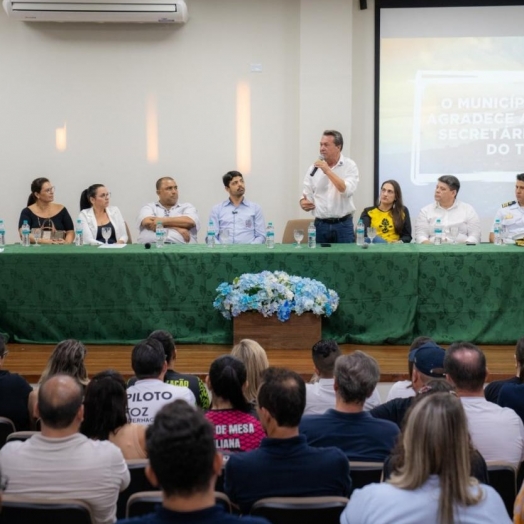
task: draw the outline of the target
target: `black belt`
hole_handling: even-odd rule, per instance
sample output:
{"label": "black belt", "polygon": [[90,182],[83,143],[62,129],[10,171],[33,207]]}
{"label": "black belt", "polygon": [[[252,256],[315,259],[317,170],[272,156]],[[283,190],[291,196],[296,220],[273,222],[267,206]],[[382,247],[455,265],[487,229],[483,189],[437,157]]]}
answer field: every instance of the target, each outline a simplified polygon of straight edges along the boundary
{"label": "black belt", "polygon": [[348,215],[338,218],[318,218],[314,219],[317,220],[322,223],[334,224],[341,223],[346,221],[350,218],[352,218],[352,214],[348,214]]}

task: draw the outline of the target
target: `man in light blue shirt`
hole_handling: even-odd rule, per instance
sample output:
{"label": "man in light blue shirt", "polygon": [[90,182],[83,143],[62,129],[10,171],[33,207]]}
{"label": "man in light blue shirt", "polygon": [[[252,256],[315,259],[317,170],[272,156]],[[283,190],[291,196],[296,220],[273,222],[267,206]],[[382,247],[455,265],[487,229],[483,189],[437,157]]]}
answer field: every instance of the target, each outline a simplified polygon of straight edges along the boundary
{"label": "man in light blue shirt", "polygon": [[242,173],[235,171],[230,171],[223,176],[223,181],[225,189],[229,195],[228,199],[212,208],[209,219],[214,225],[216,232],[216,238],[220,243],[243,244],[261,244],[265,242],[265,223],[261,207],[257,204],[247,200],[244,196],[245,192],[245,184]]}

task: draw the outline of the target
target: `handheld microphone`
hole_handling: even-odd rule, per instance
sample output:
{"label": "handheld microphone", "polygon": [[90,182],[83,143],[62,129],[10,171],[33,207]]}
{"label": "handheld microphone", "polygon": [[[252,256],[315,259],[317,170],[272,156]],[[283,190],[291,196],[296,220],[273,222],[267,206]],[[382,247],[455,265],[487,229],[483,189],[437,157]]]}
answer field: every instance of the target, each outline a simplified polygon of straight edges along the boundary
{"label": "handheld microphone", "polygon": [[[311,172],[310,175],[312,177],[313,177],[318,169],[318,168],[316,165]],[[319,160],[323,161],[325,159],[323,155],[320,155],[319,158]]]}

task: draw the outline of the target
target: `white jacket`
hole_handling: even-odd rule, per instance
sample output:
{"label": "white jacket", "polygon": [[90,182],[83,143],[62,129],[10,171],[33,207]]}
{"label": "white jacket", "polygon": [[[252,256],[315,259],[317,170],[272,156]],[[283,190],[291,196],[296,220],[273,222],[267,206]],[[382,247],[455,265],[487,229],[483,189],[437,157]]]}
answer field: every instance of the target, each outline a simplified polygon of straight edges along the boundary
{"label": "white jacket", "polygon": [[[98,224],[92,207],[81,211],[78,218],[82,221],[83,229],[83,239],[85,244],[101,244],[104,243],[96,240]],[[120,210],[114,206],[108,206],[106,209],[109,219],[115,229],[117,241],[121,240],[126,243],[128,239],[126,228],[126,225]]]}

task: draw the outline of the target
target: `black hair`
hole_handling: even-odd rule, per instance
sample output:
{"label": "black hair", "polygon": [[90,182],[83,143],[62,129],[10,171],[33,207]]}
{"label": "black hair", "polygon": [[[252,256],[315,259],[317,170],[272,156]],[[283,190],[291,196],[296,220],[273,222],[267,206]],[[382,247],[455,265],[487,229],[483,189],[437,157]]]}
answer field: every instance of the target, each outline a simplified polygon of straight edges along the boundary
{"label": "black hair", "polygon": [[6,341],[5,337],[1,334],[0,335],[0,358],[2,358],[5,356],[6,348]]}
{"label": "black hair", "polygon": [[338,345],[335,340],[320,340],[312,346],[312,359],[315,366],[317,368],[321,375],[333,375],[333,371],[335,364],[335,360],[342,354]]}
{"label": "black hair", "polygon": [[515,355],[516,359],[519,369],[519,378],[521,383],[524,382],[524,337],[522,337],[516,342]]}
{"label": "black hair", "polygon": [[516,180],[524,182],[524,173],[520,173],[522,174],[517,174],[516,176]]}
{"label": "black hair", "polygon": [[158,378],[162,371],[163,366],[166,361],[166,358],[163,346],[157,339],[148,339],[140,342],[133,348],[131,358],[132,369],[138,379],[154,378]]}
{"label": "black hair", "polygon": [[[69,375],[53,375],[42,383],[38,390],[38,409],[41,420],[47,426],[54,429],[64,429],[71,425],[75,418],[82,404],[82,400],[83,390],[81,384],[73,377]],[[60,383],[54,388],[54,383],[65,377],[70,378],[74,385],[73,390],[68,390],[68,387]],[[57,387],[63,389],[58,394],[56,391]]]}
{"label": "black hair", "polygon": [[168,180],[175,180],[171,177],[160,177],[156,182],[156,190],[160,190],[160,189],[162,185],[163,181]]}
{"label": "black hair", "polygon": [[163,330],[154,330],[148,337],[148,339],[154,339],[160,342],[164,349],[166,360],[168,363],[172,360],[176,348],[174,339],[172,335],[169,331]]}
{"label": "black hair", "polygon": [[213,427],[201,411],[195,409],[182,400],[177,400],[164,406],[156,415],[153,424],[146,430],[146,448],[148,453],[150,465],[156,476],[161,488],[167,496],[188,496],[192,494],[205,492],[210,488],[210,484],[214,471],[214,461],[216,453]]}
{"label": "black hair", "polygon": [[93,184],[86,189],[82,191],[80,199],[80,210],[88,209],[92,207],[91,198],[95,198],[99,187],[106,187],[102,184]]}
{"label": "black hair", "polygon": [[28,207],[36,202],[36,198],[34,194],[35,193],[40,193],[44,184],[49,182],[49,178],[42,177],[35,179],[31,184],[31,192],[28,198],[27,205]]}
{"label": "black hair", "polygon": [[[468,342],[455,342],[449,346],[444,359],[444,371],[451,379],[457,389],[462,390],[475,392],[476,391],[482,390],[487,374],[487,368],[485,355],[477,346]],[[458,354],[465,351],[469,351],[475,354],[476,358],[465,361],[457,356]]]}
{"label": "black hair", "polygon": [[84,401],[84,419],[81,425],[80,432],[92,439],[103,440],[108,440],[111,433],[123,426],[128,422],[127,415],[127,397],[125,380],[121,374],[114,370],[106,370],[96,374],[86,387]]}
{"label": "black hair", "polygon": [[209,379],[214,398],[218,397],[230,402],[234,409],[246,412],[250,412],[250,406],[245,397],[243,391],[243,387],[246,382],[247,373],[244,363],[238,359],[229,355],[223,355],[214,360],[210,366],[209,375]]}
{"label": "black hair", "polygon": [[259,408],[265,408],[281,427],[298,427],[305,408],[306,400],[306,389],[304,381],[296,372],[282,368],[270,367],[263,372],[262,381],[258,394],[258,404]]}
{"label": "black hair", "polygon": [[225,187],[229,187],[230,183],[233,179],[237,177],[241,177],[243,180],[243,174],[238,171],[229,171],[222,177],[223,183]]}
{"label": "black hair", "polygon": [[449,186],[451,190],[456,190],[456,194],[458,195],[460,188],[460,182],[458,178],[452,175],[444,175],[440,177],[437,180]]}

